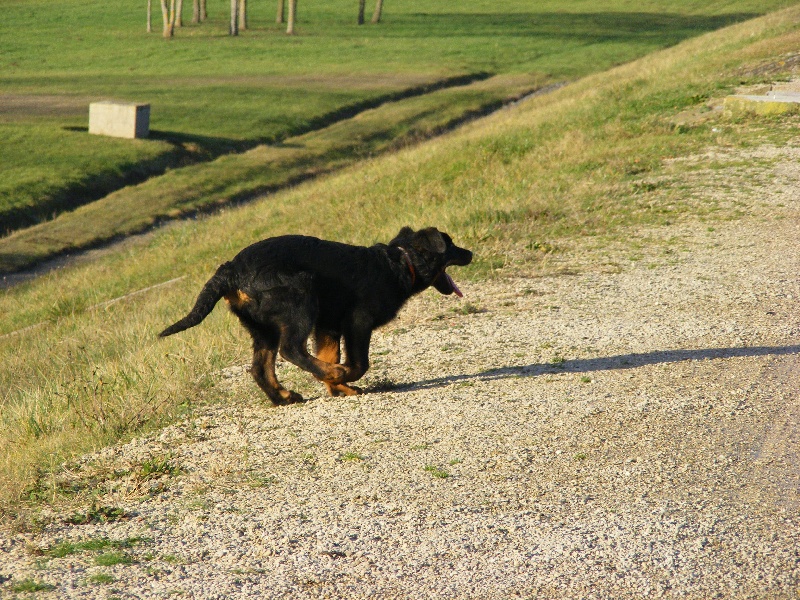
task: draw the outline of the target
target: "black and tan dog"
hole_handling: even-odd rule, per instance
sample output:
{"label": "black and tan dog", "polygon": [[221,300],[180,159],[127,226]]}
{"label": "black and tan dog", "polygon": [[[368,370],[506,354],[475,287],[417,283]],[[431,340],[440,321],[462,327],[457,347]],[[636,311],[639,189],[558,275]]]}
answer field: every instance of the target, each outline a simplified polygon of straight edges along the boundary
{"label": "black and tan dog", "polygon": [[[232,261],[222,264],[200,293],[194,307],[188,315],[159,334],[162,338],[200,324],[223,296],[252,336],[254,353],[251,374],[275,405],[302,401],[301,395],[281,387],[275,375],[276,353],[323,381],[331,395],[352,395],[361,392],[357,387],[345,385],[361,378],[369,367],[369,348],[372,331],[393,319],[407,299],[433,285],[441,294],[461,293],[445,269],[451,265],[468,265],[472,259],[472,253],[453,244],[450,236],[432,227],[417,231],[405,226],[389,244],[360,247],[303,236],[290,235],[266,239],[243,249]],[[307,341],[313,331],[317,357],[308,354]],[[340,342],[343,336],[347,360],[340,365]]]}

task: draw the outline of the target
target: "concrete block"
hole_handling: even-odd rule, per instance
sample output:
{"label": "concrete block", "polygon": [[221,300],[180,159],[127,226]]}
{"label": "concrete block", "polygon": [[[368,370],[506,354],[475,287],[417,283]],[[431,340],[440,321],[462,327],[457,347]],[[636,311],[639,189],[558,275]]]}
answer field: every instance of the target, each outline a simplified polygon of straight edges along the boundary
{"label": "concrete block", "polygon": [[800,112],[800,93],[780,90],[781,91],[771,91],[764,95],[742,95],[728,96],[724,101],[724,109],[732,114],[751,113],[766,115],[775,115]]}
{"label": "concrete block", "polygon": [[127,138],[141,138],[148,137],[149,131],[150,104],[146,104],[109,101],[101,101],[90,104],[89,115],[89,133],[93,134]]}

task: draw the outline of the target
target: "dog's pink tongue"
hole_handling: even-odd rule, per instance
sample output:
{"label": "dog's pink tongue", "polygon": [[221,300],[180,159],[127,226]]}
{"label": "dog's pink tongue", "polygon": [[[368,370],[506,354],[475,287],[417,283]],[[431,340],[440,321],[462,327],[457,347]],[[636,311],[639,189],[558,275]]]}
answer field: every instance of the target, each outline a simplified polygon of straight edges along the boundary
{"label": "dog's pink tongue", "polygon": [[455,294],[459,297],[463,297],[463,294],[448,273],[444,272],[444,274],[447,279],[449,283],[452,287]]}

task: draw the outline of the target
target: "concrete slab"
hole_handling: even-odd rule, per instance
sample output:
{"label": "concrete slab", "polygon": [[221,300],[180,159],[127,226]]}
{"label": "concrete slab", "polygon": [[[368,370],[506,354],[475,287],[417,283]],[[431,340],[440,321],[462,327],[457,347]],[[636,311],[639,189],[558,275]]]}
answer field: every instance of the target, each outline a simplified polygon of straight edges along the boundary
{"label": "concrete slab", "polygon": [[89,117],[89,133],[92,134],[126,138],[146,138],[149,134],[150,104],[112,101],[101,101],[90,104]]}
{"label": "concrete slab", "polygon": [[784,89],[778,90],[773,89],[764,95],[740,95],[728,96],[724,101],[724,109],[733,113],[747,112],[765,115],[775,115],[800,112],[800,92]]}

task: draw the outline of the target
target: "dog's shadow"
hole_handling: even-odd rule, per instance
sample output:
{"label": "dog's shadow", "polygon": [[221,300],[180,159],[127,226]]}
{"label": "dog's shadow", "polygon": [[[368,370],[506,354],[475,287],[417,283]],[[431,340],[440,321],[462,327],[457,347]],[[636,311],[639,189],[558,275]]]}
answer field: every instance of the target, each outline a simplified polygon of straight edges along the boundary
{"label": "dog's shadow", "polygon": [[[404,392],[443,387],[462,382],[490,381],[514,378],[535,377],[548,374],[567,373],[587,373],[637,368],[649,365],[681,362],[746,357],[776,356],[800,354],[800,344],[787,346],[764,346],[698,349],[694,350],[665,350],[586,359],[565,360],[557,363],[537,363],[526,365],[501,367],[487,370],[476,374],[448,376],[409,383],[400,383],[393,387],[393,391]],[[368,389],[364,391],[384,391]]]}

